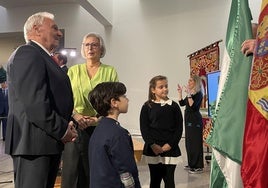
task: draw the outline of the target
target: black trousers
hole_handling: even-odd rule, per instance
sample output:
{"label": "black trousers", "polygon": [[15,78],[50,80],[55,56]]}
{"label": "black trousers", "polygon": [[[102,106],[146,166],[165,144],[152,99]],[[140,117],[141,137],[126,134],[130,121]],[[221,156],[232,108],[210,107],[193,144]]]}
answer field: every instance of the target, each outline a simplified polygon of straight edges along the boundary
{"label": "black trousers", "polygon": [[89,188],[89,181],[90,177],[89,172],[88,148],[89,142],[90,137],[93,132],[95,128],[95,127],[91,126],[86,130],[78,130],[78,137],[76,141],[65,144],[65,147],[63,153],[63,157],[62,178],[61,187],[64,188]]}
{"label": "black trousers", "polygon": [[7,114],[0,114],[0,125],[2,122],[2,135],[4,142],[5,140],[6,133],[7,119]]}
{"label": "black trousers", "polygon": [[53,188],[55,183],[56,178],[59,165],[61,156],[60,154],[58,155],[34,156],[24,156],[26,155],[18,156],[12,156],[13,160],[14,172],[14,176],[15,188],[28,188],[32,187],[39,188]]}
{"label": "black trousers", "polygon": [[169,165],[158,163],[160,164],[149,164],[150,176],[150,188],[160,188],[161,182],[162,180],[162,178],[165,184],[165,188],[175,188],[174,174],[175,172],[176,165]]}
{"label": "black trousers", "polygon": [[186,123],[185,130],[185,144],[187,155],[188,162],[188,166],[191,168],[204,168],[204,165],[203,160],[204,162],[203,155],[203,130],[202,125],[198,126],[198,124],[189,126]]}

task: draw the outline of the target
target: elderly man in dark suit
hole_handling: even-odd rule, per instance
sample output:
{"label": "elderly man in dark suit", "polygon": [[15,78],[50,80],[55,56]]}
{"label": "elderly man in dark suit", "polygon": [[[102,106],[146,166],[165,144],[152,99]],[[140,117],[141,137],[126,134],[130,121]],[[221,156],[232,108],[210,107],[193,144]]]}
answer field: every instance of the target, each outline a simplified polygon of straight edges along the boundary
{"label": "elderly man in dark suit", "polygon": [[53,188],[55,182],[62,151],[64,147],[64,143],[74,141],[77,136],[77,133],[71,120],[71,116],[73,108],[73,97],[70,83],[68,77],[53,60],[49,53],[58,46],[62,34],[58,28],[54,20],[54,15],[46,12],[39,12],[29,17],[25,23],[24,28],[24,36],[27,43],[17,48],[13,53],[9,59],[7,70],[8,85],[9,91],[9,111],[7,128],[6,133],[5,152],[13,157],[15,188],[27,188],[31,187],[38,188]]}
{"label": "elderly man in dark suit", "polygon": [[3,141],[5,141],[5,137],[7,121],[8,109],[8,92],[7,85],[5,80],[2,80],[0,86],[1,84],[0,93],[0,123],[2,123],[2,133]]}

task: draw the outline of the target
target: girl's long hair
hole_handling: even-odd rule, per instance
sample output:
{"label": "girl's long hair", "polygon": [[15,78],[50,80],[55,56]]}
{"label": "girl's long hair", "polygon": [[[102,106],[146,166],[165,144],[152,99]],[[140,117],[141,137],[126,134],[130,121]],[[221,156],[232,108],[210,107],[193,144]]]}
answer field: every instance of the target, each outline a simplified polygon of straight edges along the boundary
{"label": "girl's long hair", "polygon": [[147,104],[151,107],[151,104],[153,100],[157,100],[156,99],[155,95],[152,91],[153,88],[154,90],[156,86],[156,82],[162,80],[167,80],[167,77],[165,76],[159,75],[154,77],[150,80],[149,84],[148,99],[146,103]]}

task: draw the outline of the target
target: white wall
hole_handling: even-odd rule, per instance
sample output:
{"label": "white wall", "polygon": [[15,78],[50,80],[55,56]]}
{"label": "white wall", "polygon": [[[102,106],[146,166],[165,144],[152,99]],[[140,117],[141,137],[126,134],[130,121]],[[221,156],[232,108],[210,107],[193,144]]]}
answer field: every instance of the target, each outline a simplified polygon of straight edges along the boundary
{"label": "white wall", "polygon": [[249,4],[252,14],[252,18],[253,18],[252,22],[254,23],[258,23],[258,19],[261,7],[261,4],[262,0],[249,0]]}
{"label": "white wall", "polygon": [[91,5],[95,7],[98,11],[99,12],[111,23],[112,22],[113,14],[113,0],[87,0]]}
{"label": "white wall", "polygon": [[[115,63],[120,76],[120,80],[127,84],[130,101],[129,114],[121,116],[121,122],[129,127],[133,129],[139,129],[139,114],[141,105],[147,100],[148,92],[148,82],[154,76],[160,74],[167,76],[169,80],[170,98],[177,100],[176,88],[177,83],[186,84],[190,72],[188,55],[220,39],[224,39],[227,25],[230,3],[227,1],[204,0],[200,1],[190,0],[170,0],[166,1],[158,0],[146,0],[134,1],[116,0],[117,4],[114,8],[114,26],[112,32],[111,48],[109,51],[109,58]],[[221,42],[219,46],[224,46]]]}
{"label": "white wall", "polygon": [[[33,13],[40,11],[48,11],[54,13],[59,27],[65,29],[65,47],[76,47],[80,53],[80,46],[82,38],[85,34],[92,31],[100,33],[105,39],[107,50],[107,54],[102,60],[103,63],[110,64],[116,67],[121,81],[125,83],[128,89],[128,98],[130,99],[129,112],[120,116],[121,124],[132,132],[139,131],[139,114],[141,106],[147,99],[148,91],[148,82],[154,76],[160,74],[167,76],[169,80],[170,98],[177,101],[176,88],[177,83],[186,84],[189,77],[189,59],[186,57],[193,52],[221,39],[224,41],[220,43],[221,54],[222,56],[231,0],[204,0],[200,1],[192,0],[113,0],[113,13],[112,18],[113,28],[105,28],[81,7],[77,5],[69,5],[20,8],[8,10],[0,8],[0,32],[8,32],[21,31],[26,18]],[[70,64],[81,63],[85,61],[79,57],[76,59],[69,59]],[[251,0],[254,7],[261,6]],[[258,11],[260,8],[255,8],[251,11]]]}

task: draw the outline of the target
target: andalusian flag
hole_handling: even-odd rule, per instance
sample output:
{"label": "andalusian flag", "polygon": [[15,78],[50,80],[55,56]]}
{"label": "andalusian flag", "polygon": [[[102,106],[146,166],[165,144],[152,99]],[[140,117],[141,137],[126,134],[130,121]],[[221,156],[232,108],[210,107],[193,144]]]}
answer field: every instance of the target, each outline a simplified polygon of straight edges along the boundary
{"label": "andalusian flag", "polygon": [[238,188],[243,187],[240,172],[240,168],[242,156],[242,147],[244,128],[245,123],[246,105],[248,97],[248,90],[249,78],[252,60],[252,57],[246,57],[241,51],[241,44],[247,39],[252,38],[251,21],[251,15],[248,3],[248,0],[233,0],[231,6],[225,43],[226,47],[222,64],[217,103],[215,114],[213,118],[213,128],[206,141],[212,146],[212,160],[211,165],[210,188],[220,188],[224,187],[233,188]]}
{"label": "andalusian flag", "polygon": [[244,135],[243,152],[242,170],[241,172],[245,188],[268,188],[268,0],[263,0],[262,3],[261,12],[259,16],[259,25],[257,33],[256,44],[256,50],[254,56],[254,60],[251,73],[251,79],[250,86],[248,103],[247,108],[247,115],[245,131]]}

